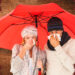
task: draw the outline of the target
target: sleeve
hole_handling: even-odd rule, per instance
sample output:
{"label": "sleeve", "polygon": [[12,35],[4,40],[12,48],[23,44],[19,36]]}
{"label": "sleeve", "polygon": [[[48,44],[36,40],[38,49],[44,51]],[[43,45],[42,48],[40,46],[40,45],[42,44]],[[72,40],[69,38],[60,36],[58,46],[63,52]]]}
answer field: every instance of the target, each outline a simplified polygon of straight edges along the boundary
{"label": "sleeve", "polygon": [[44,53],[44,61],[43,59],[44,65],[44,74],[46,74],[47,66],[47,58],[45,50]]}
{"label": "sleeve", "polygon": [[43,65],[44,70],[43,72],[45,75],[46,71],[46,65],[47,61],[46,57],[47,59],[46,52],[43,50],[42,49],[40,53],[41,57],[39,58],[41,58]]}
{"label": "sleeve", "polygon": [[56,50],[56,54],[58,58],[66,69],[67,69],[72,73],[74,73],[74,69],[73,65],[74,63],[72,59],[63,49],[60,45],[55,48]]}
{"label": "sleeve", "polygon": [[18,48],[19,50],[19,45],[15,44],[17,45],[14,45],[13,49],[12,47],[12,53],[11,64],[11,68],[10,73],[11,71],[14,75],[14,73],[18,73],[20,70],[21,72],[21,70],[23,66],[23,62],[24,62],[18,55],[18,50],[19,52]]}
{"label": "sleeve", "polygon": [[75,65],[75,42],[74,38],[70,45],[70,49],[68,53],[72,58],[74,62]]}

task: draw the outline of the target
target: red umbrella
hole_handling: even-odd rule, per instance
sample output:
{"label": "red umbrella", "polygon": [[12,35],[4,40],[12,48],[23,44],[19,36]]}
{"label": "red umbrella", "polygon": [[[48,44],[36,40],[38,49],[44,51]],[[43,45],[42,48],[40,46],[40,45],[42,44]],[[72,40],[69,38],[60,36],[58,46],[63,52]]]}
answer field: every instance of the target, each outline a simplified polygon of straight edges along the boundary
{"label": "red umbrella", "polygon": [[44,49],[44,45],[46,44],[47,40],[47,34],[48,36],[47,27],[47,23],[50,18],[54,16],[56,16],[60,18],[63,22],[65,31],[67,31],[72,38],[75,38],[75,15],[73,15],[64,10],[57,5],[58,4],[52,3],[48,3],[50,4],[38,5],[18,5],[14,11],[10,14],[4,18],[2,19],[0,19],[0,48],[3,48],[11,50],[11,49],[13,46],[13,45],[17,43],[21,43],[22,41],[21,35],[20,35],[22,30],[25,26],[32,25],[36,26],[38,30],[38,35],[39,47],[43,49]]}

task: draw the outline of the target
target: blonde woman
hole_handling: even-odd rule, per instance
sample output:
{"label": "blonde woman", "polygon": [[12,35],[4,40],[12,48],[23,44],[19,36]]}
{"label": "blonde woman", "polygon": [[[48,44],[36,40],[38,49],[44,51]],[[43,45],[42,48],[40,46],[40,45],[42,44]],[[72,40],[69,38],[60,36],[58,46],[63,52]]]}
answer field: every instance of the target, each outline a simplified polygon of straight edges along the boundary
{"label": "blonde woman", "polygon": [[22,45],[18,44],[15,44],[13,48],[12,47],[12,52],[11,67],[11,71],[13,74],[14,75],[38,75],[38,68],[40,68],[43,75],[45,71],[45,69],[46,57],[45,52],[41,50],[36,46],[37,36],[37,29],[35,27],[31,26],[27,27],[26,27],[22,30],[21,35],[23,39],[24,40]]}

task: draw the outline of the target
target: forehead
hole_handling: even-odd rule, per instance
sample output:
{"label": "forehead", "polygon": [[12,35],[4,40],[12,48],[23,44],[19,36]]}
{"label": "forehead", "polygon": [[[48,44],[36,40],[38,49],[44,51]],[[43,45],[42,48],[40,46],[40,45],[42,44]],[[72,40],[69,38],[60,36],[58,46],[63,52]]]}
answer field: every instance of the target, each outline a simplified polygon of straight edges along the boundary
{"label": "forehead", "polygon": [[62,32],[64,30],[53,30],[49,32],[57,32],[55,31],[59,32]]}
{"label": "forehead", "polygon": [[31,35],[26,35],[25,38],[28,37],[34,37],[36,36],[29,34]]}

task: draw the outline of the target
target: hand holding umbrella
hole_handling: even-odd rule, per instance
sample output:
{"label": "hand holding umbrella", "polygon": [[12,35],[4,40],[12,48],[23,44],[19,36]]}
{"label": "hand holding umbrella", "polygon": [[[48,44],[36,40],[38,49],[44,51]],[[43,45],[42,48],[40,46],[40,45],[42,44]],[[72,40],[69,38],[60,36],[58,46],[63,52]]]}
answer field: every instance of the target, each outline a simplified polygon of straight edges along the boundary
{"label": "hand holding umbrella", "polygon": [[[43,73],[43,64],[41,60],[39,60],[37,62],[38,73],[40,72],[41,75]],[[41,71],[41,72],[40,72]]]}

